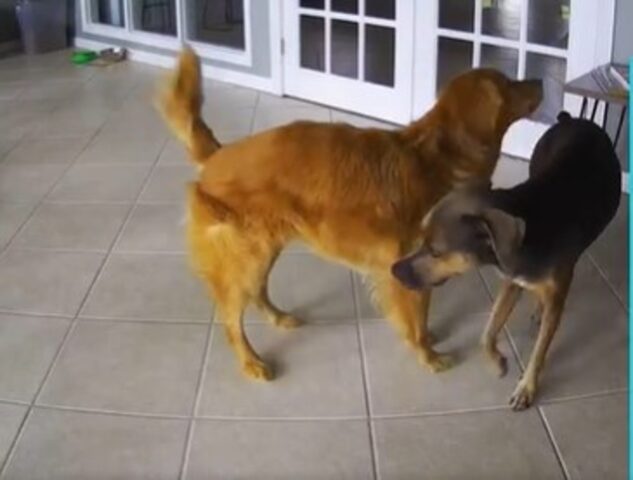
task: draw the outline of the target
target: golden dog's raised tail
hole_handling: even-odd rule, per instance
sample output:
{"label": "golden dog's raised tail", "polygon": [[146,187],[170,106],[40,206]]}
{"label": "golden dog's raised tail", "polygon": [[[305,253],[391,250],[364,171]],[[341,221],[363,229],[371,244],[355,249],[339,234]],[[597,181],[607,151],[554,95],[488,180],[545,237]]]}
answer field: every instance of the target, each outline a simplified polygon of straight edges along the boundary
{"label": "golden dog's raised tail", "polygon": [[200,115],[203,98],[201,87],[201,75],[199,58],[191,48],[186,47],[181,53],[175,70],[156,99],[156,105],[171,130],[187,147],[191,160],[196,164],[201,167],[212,154],[222,147]]}

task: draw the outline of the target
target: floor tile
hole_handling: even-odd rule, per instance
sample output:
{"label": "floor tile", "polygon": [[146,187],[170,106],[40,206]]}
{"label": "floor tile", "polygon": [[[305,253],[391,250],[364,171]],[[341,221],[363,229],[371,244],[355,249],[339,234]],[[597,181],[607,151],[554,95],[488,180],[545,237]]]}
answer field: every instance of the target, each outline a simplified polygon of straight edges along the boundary
{"label": "floor tile", "polygon": [[219,88],[216,86],[209,88],[205,88],[203,109],[216,116],[224,114],[224,112],[229,111],[247,108],[254,108],[257,101],[258,92],[254,90],[237,86],[229,85],[224,84]]}
{"label": "floor tile", "polygon": [[[4,110],[0,116],[0,131],[3,137],[9,139],[19,140],[33,130],[38,125],[46,121],[50,118],[50,109],[47,111],[37,111],[26,108],[22,108],[26,102],[16,101],[9,101],[11,107]],[[42,102],[48,105],[50,102]]]}
{"label": "floor tile", "polygon": [[245,479],[256,478],[260,480],[295,479],[372,479],[371,458],[367,425],[363,421],[281,422],[248,422],[196,421],[187,480],[208,479]]}
{"label": "floor tile", "polygon": [[301,100],[297,98],[286,96],[282,96],[260,92],[257,107],[266,108],[309,108],[315,106],[321,106],[316,104]]}
{"label": "floor tile", "polygon": [[4,163],[0,165],[0,202],[37,202],[49,191],[64,172],[67,167],[64,165],[39,165],[35,166],[31,165],[8,163]]}
{"label": "floor tile", "polygon": [[508,374],[500,380],[479,349],[479,338],[486,322],[485,316],[478,315],[454,320],[447,335],[440,337],[435,347],[438,352],[454,355],[457,363],[449,370],[439,373],[432,373],[418,361],[415,355],[405,344],[390,325],[362,324],[362,333],[365,350],[370,398],[373,414],[411,414],[506,406],[520,372],[510,348],[504,337],[500,337],[499,348],[508,360]]}
{"label": "floor tile", "polygon": [[492,183],[495,188],[510,188],[528,179],[529,175],[529,162],[524,160],[502,155],[498,162],[492,178]]}
{"label": "floor tile", "polygon": [[43,203],[35,212],[15,240],[15,245],[23,247],[54,248],[104,251],[108,249],[122,224],[129,209],[129,205],[109,204],[65,204]]}
{"label": "floor tile", "polygon": [[26,406],[22,406],[6,404],[0,404],[0,465],[4,462],[26,412],[27,408]]}
{"label": "floor tile", "polygon": [[6,479],[25,480],[109,479],[139,479],[172,480],[178,477],[187,427],[186,421],[142,418],[35,409],[27,422],[26,429],[5,474]]}
{"label": "floor tile", "polygon": [[362,128],[375,128],[389,130],[393,130],[399,128],[399,126],[372,118],[332,109],[332,122],[340,122],[345,123]]}
{"label": "floor tile", "polygon": [[[19,140],[12,138],[6,138],[0,133],[0,161],[4,159],[7,154],[14,148],[16,147],[19,142]],[[1,109],[0,112],[1,114]]]}
{"label": "floor tile", "polygon": [[36,121],[27,132],[27,137],[31,139],[80,138],[91,138],[97,133],[104,123],[109,113],[109,109],[99,108],[72,107],[64,105],[47,116]]}
{"label": "floor tile", "polygon": [[97,135],[86,149],[82,153],[78,159],[78,163],[93,164],[152,164],[157,160],[158,156],[164,145],[164,142],[158,142],[152,139],[147,139],[140,135],[135,138],[129,138],[129,137],[117,139],[113,136],[101,135]]}
{"label": "floor tile", "polygon": [[577,480],[592,480],[596,479],[623,480],[627,478],[627,394],[582,399],[548,405],[542,407],[553,436],[572,479]]}
{"label": "floor tile", "polygon": [[0,314],[0,398],[8,400],[30,402],[38,389],[59,347],[70,324],[70,319],[65,319],[49,317],[34,317]]}
{"label": "floor tile", "polygon": [[[436,335],[442,335],[443,324],[475,313],[489,312],[492,305],[484,283],[475,269],[462,276],[453,278],[443,286],[433,289],[429,321],[430,327]],[[369,290],[371,286],[370,280],[357,276],[356,281],[359,298],[360,315],[362,319],[379,319],[384,317],[370,301]]]}
{"label": "floor tile", "polygon": [[250,133],[254,115],[255,109],[251,107],[226,109],[222,110],[217,110],[212,103],[210,106],[204,105],[202,113],[205,121],[220,141],[228,135],[235,134],[239,134],[246,135]]}
{"label": "floor tile", "polygon": [[[269,279],[269,292],[271,300],[280,308],[296,316],[302,320],[312,322],[328,322],[355,321],[355,311],[352,286],[352,279],[350,271],[339,265],[327,262],[309,254],[286,254],[280,256],[274,266]],[[246,315],[246,320],[252,322],[264,320],[254,308],[250,307]]]}
{"label": "floor tile", "polygon": [[76,139],[48,139],[36,140],[30,139],[22,140],[19,145],[8,154],[5,159],[6,163],[25,164],[29,164],[33,168],[37,168],[37,164],[68,164],[75,160],[81,151],[88,142],[88,138],[78,138]]}
{"label": "floor tile", "polygon": [[161,152],[159,158],[157,165],[160,166],[176,166],[181,167],[186,165],[190,165],[190,159],[189,161],[187,150],[185,146],[177,140],[171,139],[166,142],[165,146]]}
{"label": "floor tile", "polygon": [[0,100],[4,100],[15,99],[19,97],[22,92],[27,88],[26,84],[22,82],[2,82],[0,85]]}
{"label": "floor tile", "polygon": [[39,250],[10,249],[0,257],[0,310],[47,314],[75,315],[103,259],[103,254],[91,253],[58,252]]}
{"label": "floor tile", "polygon": [[190,272],[184,255],[150,254],[133,255],[129,254],[116,254],[109,258],[83,310],[81,315],[111,318],[134,318],[150,320],[186,320],[206,321],[210,319],[213,311],[212,304],[201,282]]}
{"label": "floor tile", "polygon": [[531,479],[548,480],[563,480],[564,478],[539,417],[535,411],[520,413],[505,411],[496,411],[444,416],[379,420],[375,423],[379,476],[384,480],[418,478],[423,471],[426,479],[469,479],[474,480],[507,479],[527,480]]}
{"label": "floor tile", "polygon": [[22,100],[37,100],[60,99],[69,98],[81,85],[81,81],[68,81],[70,80],[61,81],[48,79],[47,81],[35,83],[27,86],[21,93],[18,98]]}
{"label": "floor tile", "polygon": [[[626,314],[615,297],[608,288],[596,270],[587,259],[582,259],[577,266],[571,290],[559,328],[553,341],[540,379],[539,396],[543,399],[557,398],[598,392],[626,387],[628,383],[627,368],[628,340]],[[530,311],[528,302],[522,302],[509,324],[509,330],[526,365],[538,334],[538,325],[529,316]]]}
{"label": "floor tile", "polygon": [[259,132],[288,124],[300,120],[305,120],[321,122],[330,122],[330,113],[328,108],[313,106],[307,107],[271,108],[262,107],[258,107],[255,113],[253,132]]}
{"label": "floor tile", "polygon": [[2,218],[2,222],[0,222],[0,249],[4,248],[34,209],[34,205],[29,203],[8,203],[0,202],[0,218]]}
{"label": "floor tile", "polygon": [[104,137],[123,138],[137,138],[141,136],[147,140],[156,142],[165,141],[170,135],[164,122],[160,117],[157,111],[150,105],[144,104],[139,106],[131,102],[128,106],[125,105],[120,109],[111,114],[101,128],[100,132]]}
{"label": "floor tile", "polygon": [[190,166],[185,164],[181,166],[158,166],[153,170],[152,174],[139,199],[140,202],[160,202],[184,204],[186,192],[186,184],[195,178],[195,170]]}
{"label": "floor tile", "polygon": [[278,330],[269,325],[250,325],[247,329],[247,335],[253,347],[265,361],[269,362],[276,376],[274,380],[267,383],[255,382],[242,375],[234,353],[227,343],[224,333],[218,324],[214,333],[199,412],[198,414],[208,416],[291,417],[364,416],[366,411],[364,400],[360,357],[356,326],[312,326],[306,325],[291,331]]}
{"label": "floor tile", "polygon": [[621,201],[620,207],[615,217],[603,233],[589,249],[591,255],[623,303],[628,307],[628,267],[629,263],[628,240],[628,231],[629,227],[628,222],[628,195],[623,195]]}
{"label": "floor tile", "polygon": [[138,204],[129,219],[114,249],[118,251],[162,251],[185,252],[185,210],[182,205],[166,204]]}
{"label": "floor tile", "polygon": [[79,321],[43,390],[38,402],[42,404],[119,411],[181,415],[190,415],[199,375],[203,359],[208,327],[201,325],[177,325],[173,324]]}
{"label": "floor tile", "polygon": [[47,198],[52,201],[97,202],[113,201],[117,202],[131,202],[136,198],[149,172],[149,165],[95,165],[77,164],[70,169]]}

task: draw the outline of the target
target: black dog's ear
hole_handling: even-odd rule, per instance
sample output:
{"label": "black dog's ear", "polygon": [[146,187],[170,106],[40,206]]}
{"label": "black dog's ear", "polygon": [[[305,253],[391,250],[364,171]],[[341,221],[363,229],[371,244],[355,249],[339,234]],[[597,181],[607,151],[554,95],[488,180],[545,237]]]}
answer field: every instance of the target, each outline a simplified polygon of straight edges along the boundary
{"label": "black dog's ear", "polygon": [[497,263],[502,271],[510,272],[514,264],[517,252],[523,241],[525,233],[525,222],[521,219],[496,208],[489,208],[477,215],[466,214],[462,216],[462,220],[472,228],[475,241],[481,242],[481,246],[489,246],[494,254]]}

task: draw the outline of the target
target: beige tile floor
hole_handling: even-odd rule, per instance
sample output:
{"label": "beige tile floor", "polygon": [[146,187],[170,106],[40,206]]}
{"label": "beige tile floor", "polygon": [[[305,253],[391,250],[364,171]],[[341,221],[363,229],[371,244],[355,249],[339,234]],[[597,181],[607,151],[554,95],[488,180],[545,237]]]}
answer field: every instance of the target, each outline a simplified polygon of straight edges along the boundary
{"label": "beige tile floor", "polygon": [[[129,62],[106,69],[71,67],[65,53],[0,60],[0,467],[6,479],[362,479],[625,479],[627,399],[627,217],[624,204],[614,222],[580,262],[564,322],[552,349],[537,405],[525,413],[511,413],[506,404],[536,334],[528,303],[522,304],[500,347],[510,356],[510,375],[500,380],[490,375],[477,351],[477,342],[497,281],[488,271],[476,272],[447,284],[434,298],[432,326],[440,339],[438,348],[456,353],[461,362],[453,370],[438,376],[422,370],[370,304],[359,277],[344,268],[319,260],[295,245],[281,257],[270,279],[273,298],[308,321],[303,328],[289,332],[274,330],[251,311],[246,315],[249,335],[258,350],[275,364],[279,376],[272,384],[252,384],[242,379],[202,287],[186,270],[182,236],[183,184],[192,174],[181,147],[172,140],[150,106],[150,91],[162,71]],[[205,113],[221,139],[230,140],[299,118],[373,125],[377,122],[313,105],[208,81]],[[504,159],[497,172],[497,182],[507,184],[508,172],[526,173],[526,163]]]}

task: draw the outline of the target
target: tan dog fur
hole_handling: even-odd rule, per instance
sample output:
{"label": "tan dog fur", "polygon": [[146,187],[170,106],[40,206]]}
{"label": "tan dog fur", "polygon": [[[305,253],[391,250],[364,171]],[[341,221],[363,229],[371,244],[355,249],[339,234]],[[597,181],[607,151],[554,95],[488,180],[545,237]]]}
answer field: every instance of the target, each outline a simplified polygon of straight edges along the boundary
{"label": "tan dog fur", "polygon": [[348,125],[301,121],[260,133],[230,145],[221,146],[199,115],[202,99],[199,60],[191,49],[184,49],[173,77],[158,100],[158,107],[175,135],[187,146],[192,160],[200,169],[198,181],[188,186],[188,243],[193,266],[214,299],[229,339],[245,374],[256,379],[272,379],[272,370],[260,359],[246,338],[242,323],[243,310],[252,301],[275,326],[294,327],[299,321],[274,306],[267,294],[267,277],[278,255],[289,241],[300,238],[320,254],[371,276],[375,289],[375,296],[383,312],[415,352],[421,362],[437,372],[450,366],[450,358],[432,350],[426,326],[431,292],[416,292],[405,289],[390,274],[391,264],[414,246],[421,220],[432,205],[456,185],[473,180],[489,181],[496,164],[503,135],[512,122],[533,112],[542,99],[541,85],[533,82],[512,82],[494,70],[478,69],[458,77],[448,85],[432,110],[419,120],[400,130],[361,129]]}

